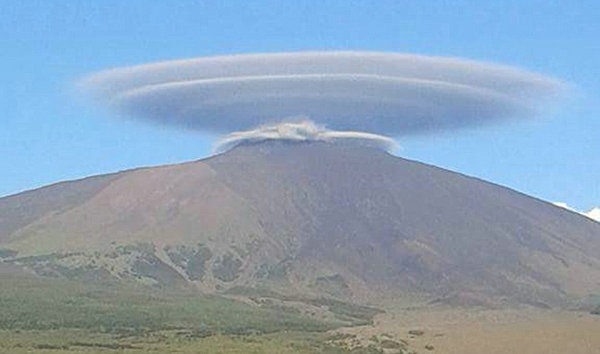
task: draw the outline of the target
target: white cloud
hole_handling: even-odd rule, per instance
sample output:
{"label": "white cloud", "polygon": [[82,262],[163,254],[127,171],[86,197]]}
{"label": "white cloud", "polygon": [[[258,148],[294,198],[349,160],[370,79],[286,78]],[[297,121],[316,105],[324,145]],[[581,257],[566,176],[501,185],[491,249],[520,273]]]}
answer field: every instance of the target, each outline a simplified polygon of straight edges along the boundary
{"label": "white cloud", "polygon": [[574,212],[578,213],[596,221],[600,222],[600,207],[597,207],[593,208],[586,212],[577,210],[571,207],[565,203],[563,202],[554,202],[553,204],[555,205]]}
{"label": "white cloud", "polygon": [[340,141],[357,143],[374,147],[389,151],[397,147],[394,140],[384,136],[364,132],[344,131],[333,131],[317,125],[313,122],[309,120],[304,119],[292,122],[285,122],[273,125],[265,125],[253,130],[237,132],[232,133],[225,136],[218,141],[214,152],[222,152],[244,143],[252,143],[270,140],[307,141],[341,142]]}
{"label": "white cloud", "polygon": [[511,67],[462,59],[401,54],[366,52],[302,52],[294,53],[237,55],[180,60],[110,70],[90,76],[81,81],[81,85],[101,101],[127,114],[160,123],[199,130],[227,133],[232,131],[249,130],[262,125],[279,123],[281,117],[307,116],[314,121],[336,130],[359,131],[396,136],[424,132],[432,132],[494,122],[517,117],[530,116],[536,112],[541,104],[555,97],[565,86],[557,80]]}
{"label": "white cloud", "polygon": [[583,214],[584,215],[590,218],[599,222],[600,222],[600,207],[596,207]]}

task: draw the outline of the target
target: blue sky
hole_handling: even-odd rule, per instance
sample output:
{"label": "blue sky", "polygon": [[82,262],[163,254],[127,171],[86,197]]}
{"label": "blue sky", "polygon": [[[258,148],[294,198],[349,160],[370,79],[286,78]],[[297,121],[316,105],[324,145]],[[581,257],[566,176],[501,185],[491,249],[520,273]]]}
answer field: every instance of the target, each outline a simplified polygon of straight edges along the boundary
{"label": "blue sky", "polygon": [[370,50],[464,57],[513,65],[564,79],[575,87],[571,95],[556,109],[529,121],[400,140],[400,155],[489,180],[550,201],[563,201],[579,209],[589,209],[600,202],[600,1],[452,1],[211,1],[4,1],[0,3],[0,113],[0,195],[6,195],[58,181],[141,166],[165,164],[209,156],[215,137],[149,125],[123,118],[84,103],[72,86],[73,81],[82,75],[103,69],[169,59],[233,53],[294,51],[303,50]]}

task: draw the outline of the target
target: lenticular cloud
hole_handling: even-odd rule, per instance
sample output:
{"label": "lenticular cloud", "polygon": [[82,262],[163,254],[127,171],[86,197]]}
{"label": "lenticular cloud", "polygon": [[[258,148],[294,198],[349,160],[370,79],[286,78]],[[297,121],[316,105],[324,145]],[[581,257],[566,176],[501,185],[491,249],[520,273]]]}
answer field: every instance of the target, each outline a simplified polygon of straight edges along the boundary
{"label": "lenticular cloud", "polygon": [[403,54],[364,52],[301,52],[297,53],[235,55],[172,61],[110,70],[92,75],[82,80],[82,87],[99,100],[125,114],[156,122],[197,130],[221,133],[253,129],[259,126],[278,124],[287,117],[305,116],[329,129],[399,136],[479,125],[514,118],[528,117],[536,113],[542,105],[561,91],[563,84],[551,78],[510,67],[461,59]]}

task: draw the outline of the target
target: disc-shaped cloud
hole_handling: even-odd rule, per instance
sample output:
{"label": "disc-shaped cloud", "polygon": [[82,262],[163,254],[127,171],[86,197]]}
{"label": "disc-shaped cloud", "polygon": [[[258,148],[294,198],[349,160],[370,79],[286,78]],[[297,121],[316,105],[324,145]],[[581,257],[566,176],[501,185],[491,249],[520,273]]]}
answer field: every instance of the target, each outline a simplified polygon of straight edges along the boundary
{"label": "disc-shaped cloud", "polygon": [[99,99],[124,113],[145,119],[194,129],[217,132],[227,132],[250,129],[260,125],[274,124],[291,117],[304,116],[331,129],[372,132],[394,136],[476,125],[512,118],[531,116],[545,102],[560,91],[562,84],[557,80],[511,67],[454,58],[431,57],[415,55],[365,52],[303,52],[299,53],[237,55],[181,60],[109,70],[85,78],[81,84]]}

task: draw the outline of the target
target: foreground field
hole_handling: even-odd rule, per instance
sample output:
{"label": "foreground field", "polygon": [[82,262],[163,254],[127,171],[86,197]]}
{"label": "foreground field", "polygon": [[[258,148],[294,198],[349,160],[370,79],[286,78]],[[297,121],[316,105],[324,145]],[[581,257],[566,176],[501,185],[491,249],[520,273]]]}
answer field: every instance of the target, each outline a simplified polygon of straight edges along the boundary
{"label": "foreground field", "polygon": [[[51,279],[3,273],[0,279],[0,353],[164,353],[326,353],[330,354],[357,353],[369,354],[384,353],[380,342],[354,343],[351,337],[328,332],[341,327],[371,323],[372,318],[379,310],[329,299],[285,297],[275,293],[263,294],[259,291],[252,291],[249,297],[242,296],[247,290],[242,289],[235,295],[203,295],[191,289],[163,290],[147,286],[124,286],[112,284],[84,284],[63,279]],[[394,353],[405,353],[404,345],[394,342]]]}
{"label": "foreground field", "polygon": [[[97,353],[184,353],[258,354],[306,354],[313,353],[336,354],[376,354],[383,353],[381,347],[374,343],[369,346],[349,349],[332,341],[333,335],[321,333],[292,332],[263,335],[221,335],[217,334],[202,338],[186,336],[176,332],[156,332],[142,336],[119,338],[110,335],[77,331],[62,330],[50,331],[0,331],[0,353],[12,354],[33,353],[58,354]],[[400,353],[404,352],[398,349],[392,353]]]}
{"label": "foreground field", "polygon": [[338,354],[400,354],[419,353],[462,354],[552,354],[600,354],[600,316],[581,311],[544,310],[527,307],[508,309],[459,308],[442,305],[397,304],[383,312],[374,308],[323,298],[306,298],[280,294],[263,289],[237,288],[219,295],[203,295],[191,289],[167,290],[146,286],[82,283],[61,279],[42,278],[10,273],[0,273],[0,353],[12,354],[29,353],[63,354],[88,353],[238,353],[306,354],[311,353]]}
{"label": "foreground field", "polygon": [[419,353],[458,354],[510,354],[514,353],[525,354],[593,354],[600,353],[600,316],[585,312],[554,310],[543,310],[527,308],[498,310],[480,309],[462,309],[439,307],[395,311],[379,315],[374,326],[368,326],[344,329],[343,332],[353,334],[362,341],[376,334],[388,333],[392,336],[405,338],[409,349]]}
{"label": "foreground field", "polygon": [[239,334],[204,333],[186,329],[160,330],[131,334],[118,334],[79,329],[13,330],[0,330],[0,353],[20,354],[25,353],[71,354],[82,353],[173,353],[298,354],[320,353],[327,354],[400,354],[415,353],[468,354],[554,354],[589,354],[600,353],[600,317],[576,312],[527,310],[467,310],[438,308],[413,310],[379,315],[374,325],[336,329],[328,331],[280,331],[271,333]]}

